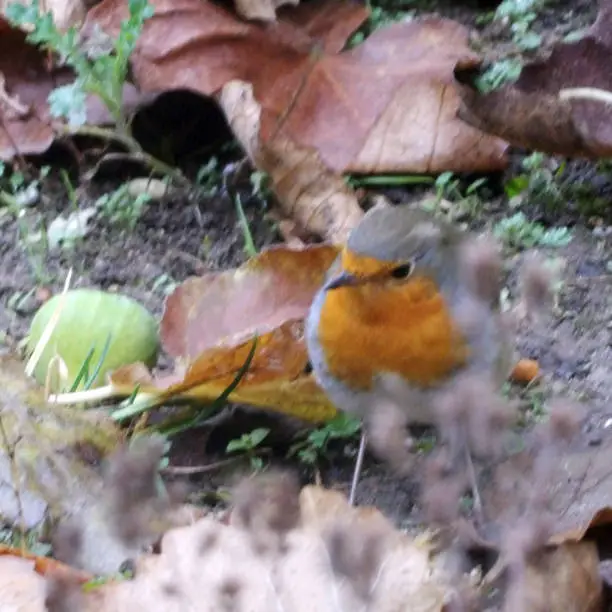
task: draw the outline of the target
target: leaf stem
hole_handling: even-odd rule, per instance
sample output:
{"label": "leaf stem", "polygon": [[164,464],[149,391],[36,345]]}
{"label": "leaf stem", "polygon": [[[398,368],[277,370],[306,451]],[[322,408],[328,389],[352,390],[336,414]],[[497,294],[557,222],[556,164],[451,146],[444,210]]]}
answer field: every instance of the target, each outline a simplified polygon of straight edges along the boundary
{"label": "leaf stem", "polygon": [[119,143],[125,147],[130,154],[131,157],[142,162],[155,171],[161,174],[169,176],[178,184],[184,187],[192,187],[191,181],[185,177],[181,171],[169,165],[143,150],[139,143],[131,136],[116,130],[94,126],[81,126],[75,129],[71,129],[65,128],[65,133],[69,135],[78,135],[99,138],[108,141],[114,141]]}

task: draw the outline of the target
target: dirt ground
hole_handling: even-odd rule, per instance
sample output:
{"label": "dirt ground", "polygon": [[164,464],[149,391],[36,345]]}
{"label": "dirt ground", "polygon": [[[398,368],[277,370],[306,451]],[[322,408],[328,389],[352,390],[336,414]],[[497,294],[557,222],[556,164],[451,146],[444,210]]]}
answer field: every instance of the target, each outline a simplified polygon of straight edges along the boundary
{"label": "dirt ground", "polygon": [[[56,171],[43,181],[40,201],[28,210],[25,219],[16,220],[7,214],[0,215],[0,330],[5,330],[4,344],[11,345],[23,338],[38,304],[36,289],[46,287],[55,292],[61,288],[69,268],[74,267],[73,287],[93,287],[122,292],[137,298],[156,315],[160,315],[168,288],[205,270],[230,268],[245,260],[244,237],[231,199],[217,195],[205,197],[176,190],[162,201],[148,204],[134,230],[119,230],[103,219],[95,219],[90,234],[72,249],[49,253],[28,252],[19,238],[20,228],[25,222],[33,228],[43,220],[48,224],[60,213],[70,212],[71,205]],[[575,225],[572,243],[553,252],[567,261],[557,317],[535,329],[520,325],[516,344],[521,356],[539,360],[544,375],[542,388],[545,395],[568,395],[585,403],[591,414],[584,432],[584,444],[597,444],[607,436],[612,417],[612,234],[600,229],[594,233],[586,219],[571,209],[559,211],[558,223]],[[399,479],[373,460],[369,462],[359,488],[358,503],[373,504],[403,525],[419,520],[415,479]],[[572,2],[551,2],[537,26],[546,33],[565,32],[586,26],[595,14],[594,3],[580,0]],[[244,208],[258,249],[279,239],[265,203],[254,197],[244,197]],[[337,447],[323,470],[324,483],[347,490],[356,443]],[[230,423],[228,437],[237,437],[263,421],[279,425],[275,437],[282,449],[286,424],[268,414],[237,419]],[[460,3],[450,0],[435,3],[435,10],[473,26],[479,11],[475,3]],[[79,207],[87,207],[98,194],[115,189],[122,179],[90,183],[80,196]],[[177,451],[176,462],[202,464],[211,459],[195,441],[191,452]],[[510,257],[509,289],[516,290],[516,273],[525,255],[521,252]],[[539,218],[541,210],[529,213]],[[505,212],[497,207],[497,217]],[[406,200],[414,193],[404,192]]]}

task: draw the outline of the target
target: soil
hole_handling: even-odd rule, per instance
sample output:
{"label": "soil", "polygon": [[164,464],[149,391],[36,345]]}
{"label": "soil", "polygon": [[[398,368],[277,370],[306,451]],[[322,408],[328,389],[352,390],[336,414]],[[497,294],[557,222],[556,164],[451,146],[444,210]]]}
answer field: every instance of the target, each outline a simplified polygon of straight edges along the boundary
{"label": "soil", "polygon": [[[160,201],[149,203],[134,229],[119,228],[102,217],[95,217],[88,235],[71,247],[48,253],[33,246],[27,249],[19,234],[26,225],[30,234],[43,222],[48,225],[58,214],[73,211],[57,168],[42,183],[39,201],[18,221],[8,214],[0,214],[0,330],[5,330],[4,345],[16,345],[26,334],[32,317],[44,295],[43,288],[53,293],[60,290],[70,267],[74,267],[73,287],[95,287],[132,295],[158,316],[162,313],[164,297],[174,284],[205,271],[233,267],[246,260],[244,236],[231,198],[174,189]],[[574,225],[572,243],[551,253],[567,262],[557,316],[533,328],[523,322],[518,324],[517,347],[522,357],[538,360],[543,372],[542,391],[545,396],[559,395],[578,399],[588,407],[590,416],[584,430],[585,443],[595,443],[608,436],[612,399],[612,234],[603,227],[595,229],[578,211],[565,209],[547,222]],[[358,503],[375,505],[404,527],[420,519],[416,478],[401,479],[370,458],[358,488]],[[244,409],[226,425],[206,451],[199,437],[185,442],[170,460],[182,464],[204,464],[221,456],[224,440],[237,437],[263,423],[275,429],[274,446],[280,461],[296,426],[280,418]],[[592,20],[596,11],[591,1],[550,2],[536,26],[546,33],[582,28]],[[244,189],[242,201],[257,248],[280,240],[265,203]],[[348,490],[357,441],[334,445],[321,475],[328,486]],[[473,2],[440,1],[426,7],[473,26],[480,11]],[[87,207],[101,194],[117,188],[125,178],[90,182],[79,195],[79,208]],[[512,294],[517,288],[517,272],[527,253],[511,254],[508,286]],[[498,194],[491,199],[492,219],[507,215]],[[591,177],[593,165],[576,165],[578,175]],[[221,484],[224,476],[205,480],[203,486],[215,487]],[[394,199],[411,199],[415,192],[396,193]],[[535,206],[529,214],[541,219],[542,213]],[[305,479],[313,475],[304,471]]]}

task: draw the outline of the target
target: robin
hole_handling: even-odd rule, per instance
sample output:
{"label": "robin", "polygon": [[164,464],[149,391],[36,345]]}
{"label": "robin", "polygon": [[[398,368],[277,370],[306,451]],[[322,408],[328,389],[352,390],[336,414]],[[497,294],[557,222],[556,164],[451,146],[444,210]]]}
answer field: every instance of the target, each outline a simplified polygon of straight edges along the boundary
{"label": "robin", "polygon": [[[496,386],[501,386],[511,370],[513,353],[499,310],[500,279],[482,283],[477,269],[466,267],[465,246],[474,245],[477,238],[423,211],[401,206],[370,209],[352,232],[312,304],[306,323],[306,340],[315,378],[338,409],[364,419],[383,400],[393,401],[405,410],[410,423],[433,424],[435,420],[432,404],[434,394],[446,390],[462,373],[490,376]],[[351,491],[352,504],[367,440],[363,433]]]}

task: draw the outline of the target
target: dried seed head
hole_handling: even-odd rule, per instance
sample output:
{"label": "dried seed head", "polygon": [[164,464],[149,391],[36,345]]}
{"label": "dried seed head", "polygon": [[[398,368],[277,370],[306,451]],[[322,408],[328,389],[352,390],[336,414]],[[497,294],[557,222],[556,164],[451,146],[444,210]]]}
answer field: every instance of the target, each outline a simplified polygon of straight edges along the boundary
{"label": "dried seed head", "polygon": [[47,577],[46,584],[44,605],[47,612],[80,612],[85,608],[81,586],[76,580],[67,573],[63,572],[55,572]]}
{"label": "dried seed head", "polygon": [[551,266],[547,266],[541,259],[536,256],[532,256],[527,258],[522,267],[520,277],[521,295],[524,309],[526,314],[531,317],[535,317],[543,315],[553,307],[555,298],[554,284],[557,280],[558,274]]}
{"label": "dried seed head", "polygon": [[58,525],[52,540],[52,545],[54,557],[60,561],[69,565],[77,565],[76,561],[80,555],[82,544],[82,530],[80,526],[73,523],[66,522]]}
{"label": "dried seed head", "polygon": [[164,446],[162,439],[148,439],[137,443],[131,447],[125,447],[116,452],[109,462],[106,477],[106,481],[118,504],[128,507],[145,502],[157,496],[156,478],[160,461],[163,456]]}
{"label": "dried seed head", "polygon": [[460,256],[460,269],[463,280],[469,290],[477,297],[490,304],[498,303],[500,293],[503,268],[503,264],[497,243],[490,237],[484,238],[462,245]]}
{"label": "dried seed head", "polygon": [[566,400],[558,399],[549,403],[549,418],[548,425],[550,438],[552,441],[569,442],[579,432],[581,423],[585,415],[584,408],[579,404]]}
{"label": "dried seed head", "polygon": [[401,474],[408,472],[411,466],[411,458],[407,444],[407,415],[393,401],[380,399],[374,409],[368,415],[367,423],[368,441],[375,453],[382,459],[386,461]]}
{"label": "dried seed head", "polygon": [[200,542],[198,549],[199,554],[202,555],[208,554],[215,546],[219,539],[219,535],[217,531],[210,530],[203,534],[202,534]]}
{"label": "dried seed head", "polygon": [[450,463],[446,453],[440,452],[430,457],[425,464],[424,480],[421,495],[421,502],[425,515],[430,523],[443,526],[452,524],[458,518],[460,507],[460,499],[466,488],[466,478],[463,472],[457,474],[456,465]]}
{"label": "dried seed head", "polygon": [[281,547],[284,546],[284,539],[287,533],[298,525],[300,518],[299,491],[299,483],[294,474],[289,472],[272,471],[243,481],[236,487],[233,497],[233,510],[236,520],[258,538],[257,548],[261,549],[262,541],[260,537],[269,534],[274,534],[280,538]]}
{"label": "dried seed head", "polygon": [[238,600],[242,589],[242,585],[238,579],[234,577],[227,577],[222,583],[219,588],[220,609],[226,612],[237,612],[239,609],[239,602]]}
{"label": "dried seed head", "polygon": [[372,586],[383,561],[386,550],[389,532],[388,527],[381,521],[373,520],[366,523],[352,523],[348,521],[340,522],[333,525],[325,532],[323,537],[330,559],[332,569],[336,575],[347,579],[359,597],[366,601],[370,599]]}
{"label": "dried seed head", "polygon": [[456,453],[460,444],[467,443],[474,453],[487,456],[496,455],[500,450],[502,443],[501,437],[511,422],[514,414],[514,406],[501,397],[489,376],[477,374],[468,374],[456,378],[452,385],[435,400],[434,405],[438,419],[439,428],[444,438],[452,445]]}
{"label": "dried seed head", "polygon": [[170,499],[158,497],[157,480],[159,464],[164,452],[164,442],[160,439],[148,438],[137,442],[129,447],[123,447],[109,460],[105,479],[108,489],[108,497],[107,504],[111,520],[119,537],[130,546],[142,538],[153,536],[154,526],[169,508]]}

